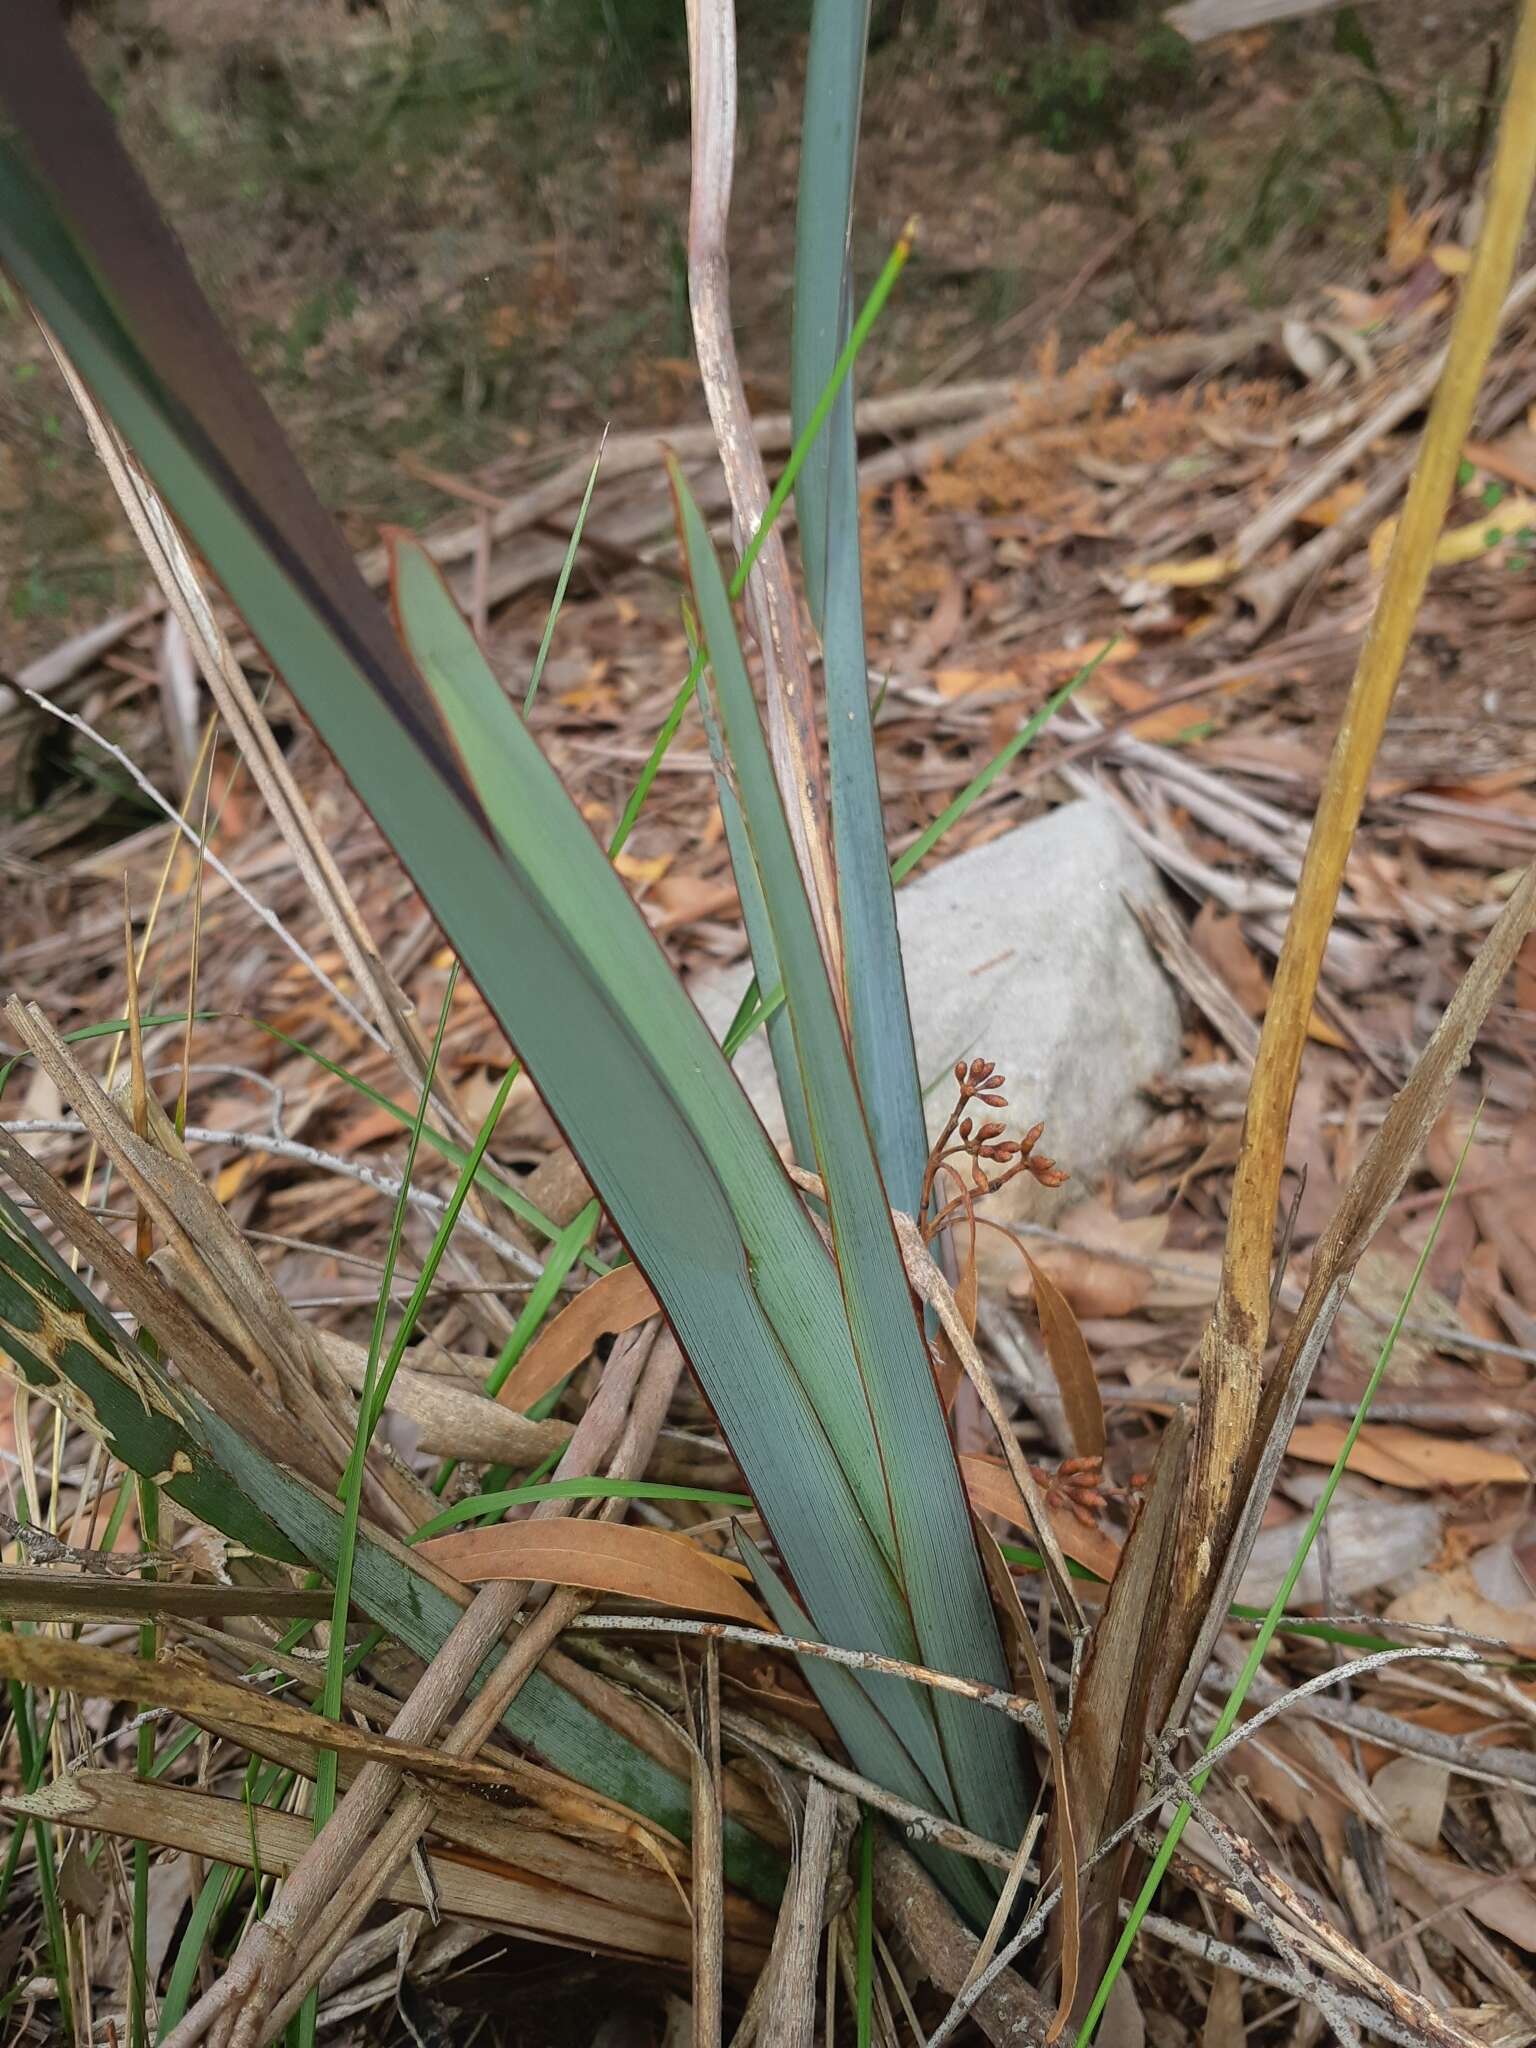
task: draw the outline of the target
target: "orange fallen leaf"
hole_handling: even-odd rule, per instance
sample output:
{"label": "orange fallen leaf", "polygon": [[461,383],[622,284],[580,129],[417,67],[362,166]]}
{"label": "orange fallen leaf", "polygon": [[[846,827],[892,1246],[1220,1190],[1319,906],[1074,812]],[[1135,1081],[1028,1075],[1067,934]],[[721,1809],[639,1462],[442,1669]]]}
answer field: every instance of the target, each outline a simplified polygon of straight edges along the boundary
{"label": "orange fallen leaf", "polygon": [[[1042,1246],[1030,1263],[1044,1269],[1078,1315],[1095,1320],[1127,1316],[1146,1303],[1152,1284],[1146,1269],[1089,1249],[1063,1245]],[[1021,1274],[1008,1288],[1015,1298],[1034,1298],[1034,1285]]]}
{"label": "orange fallen leaf", "polygon": [[[1034,1521],[1007,1467],[1000,1461],[962,1454],[959,1460],[964,1484],[975,1511],[995,1515],[1034,1537]],[[1106,1581],[1112,1578],[1120,1560],[1120,1544],[1098,1526],[1090,1528],[1069,1510],[1047,1503],[1052,1527],[1063,1553],[1072,1561],[1082,1564]]]}
{"label": "orange fallen leaf", "polygon": [[1160,703],[1159,693],[1138,678],[1110,670],[1107,666],[1100,669],[1094,679],[1102,696],[1106,696],[1123,711],[1146,715],[1136,717],[1135,737],[1151,744],[1177,740],[1212,717],[1212,704],[1206,699],[1188,699],[1165,705]]}
{"label": "orange fallen leaf", "polygon": [[612,1269],[575,1297],[550,1323],[529,1348],[501,1388],[497,1398],[503,1404],[523,1413],[587,1358],[601,1337],[626,1331],[657,1312],[657,1302],[641,1270],[632,1264]]}
{"label": "orange fallen leaf", "polygon": [[669,875],[658,882],[650,893],[645,907],[650,920],[657,929],[669,930],[734,911],[738,898],[734,881],[729,879],[714,880],[685,873]]}
{"label": "orange fallen leaf", "polygon": [[[1523,1461],[1511,1454],[1463,1440],[1439,1436],[1392,1424],[1367,1425],[1361,1432],[1348,1461],[1347,1469],[1409,1490],[1432,1490],[1442,1486],[1528,1483],[1531,1476]],[[1332,1464],[1344,1440],[1347,1426],[1341,1421],[1326,1420],[1299,1425],[1293,1432],[1288,1447],[1292,1455],[1312,1463]]]}
{"label": "orange fallen leaf", "polygon": [[658,1605],[724,1617],[756,1628],[773,1629],[771,1620],[734,1579],[724,1562],[702,1551],[684,1537],[621,1523],[579,1522],[562,1518],[499,1524],[491,1528],[451,1532],[418,1545],[418,1552],[465,1583],[523,1579],[579,1587]]}
{"label": "orange fallen leaf", "polygon": [[1325,528],[1334,525],[1342,515],[1361,501],[1365,494],[1365,483],[1357,479],[1344,482],[1306,506],[1298,516],[1301,523],[1312,527]]}
{"label": "orange fallen leaf", "polygon": [[1433,215],[1426,213],[1416,217],[1410,213],[1404,192],[1400,186],[1394,186],[1389,194],[1385,253],[1388,264],[1394,271],[1403,272],[1413,269],[1424,257],[1428,248]]}

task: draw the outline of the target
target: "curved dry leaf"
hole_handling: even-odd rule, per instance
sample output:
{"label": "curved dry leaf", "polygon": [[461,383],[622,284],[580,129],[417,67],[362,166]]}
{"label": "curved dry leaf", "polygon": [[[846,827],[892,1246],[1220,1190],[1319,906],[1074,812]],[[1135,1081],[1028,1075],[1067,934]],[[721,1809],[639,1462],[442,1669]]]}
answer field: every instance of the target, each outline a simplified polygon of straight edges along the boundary
{"label": "curved dry leaf", "polygon": [[417,1552],[466,1583],[521,1579],[580,1587],[671,1608],[681,1608],[772,1630],[773,1623],[732,1576],[726,1565],[679,1536],[623,1524],[561,1520],[503,1523],[490,1528],[449,1533],[418,1545]]}
{"label": "curved dry leaf", "polygon": [[525,1353],[499,1391],[500,1404],[524,1412],[587,1358],[603,1336],[621,1334],[657,1312],[657,1302],[640,1268],[631,1264],[615,1268],[597,1279],[556,1316]]}
{"label": "curved dry leaf", "polygon": [[[979,1513],[997,1515],[1034,1538],[1034,1524],[1029,1509],[1007,1469],[1001,1462],[964,1454],[959,1460],[964,1483],[974,1509]],[[1083,1565],[1106,1581],[1112,1578],[1120,1561],[1120,1545],[1104,1530],[1086,1525],[1071,1510],[1051,1506],[1051,1524],[1061,1549],[1070,1560]]]}
{"label": "curved dry leaf", "polygon": [[[1473,1442],[1433,1435],[1396,1424],[1365,1425],[1346,1463],[1349,1470],[1408,1490],[1433,1490],[1443,1486],[1528,1483],[1532,1475],[1520,1457]],[[1287,1447],[1290,1454],[1309,1462],[1331,1465],[1344,1441],[1347,1426],[1341,1421],[1326,1420],[1303,1424],[1293,1430]]]}
{"label": "curved dry leaf", "polygon": [[1035,1302],[1046,1352],[1060,1390],[1075,1454],[1082,1457],[1102,1456],[1107,1442],[1103,1407],[1093,1364],[1073,1309],[1061,1290],[1029,1253],[1024,1253],[1034,1284]]}
{"label": "curved dry leaf", "polygon": [[[1081,1923],[1081,1864],[1073,1804],[1075,1795],[1062,1738],[1059,1715],[1050,1680],[1012,1576],[991,1532],[979,1522],[976,1532],[991,1595],[999,1615],[1015,1684],[1020,1690],[1018,1668],[1021,1664],[1040,1712],[1056,1790],[1053,1831],[1061,1878],[1060,1971],[1057,2008],[1043,2036],[1046,2048],[1061,2038],[1078,1994]],[[988,1933],[988,1944],[999,1930],[996,1918]],[[980,1954],[971,1974],[979,1974]]]}

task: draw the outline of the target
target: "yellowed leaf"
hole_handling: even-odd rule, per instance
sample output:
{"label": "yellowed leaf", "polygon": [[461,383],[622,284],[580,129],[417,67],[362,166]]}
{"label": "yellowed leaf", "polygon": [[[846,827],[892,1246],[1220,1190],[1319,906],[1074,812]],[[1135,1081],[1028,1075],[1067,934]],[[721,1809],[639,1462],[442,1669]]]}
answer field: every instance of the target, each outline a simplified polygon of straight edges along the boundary
{"label": "yellowed leaf", "polygon": [[227,1206],[247,1179],[256,1162],[253,1155],[245,1154],[224,1166],[217,1175],[214,1182],[214,1197],[222,1205]]}
{"label": "yellowed leaf", "polygon": [[641,884],[659,881],[671,865],[673,855],[669,852],[650,857],[642,857],[625,853],[618,854],[613,861],[614,868],[627,880]]}
{"label": "yellowed leaf", "polygon": [[1445,276],[1462,276],[1470,269],[1471,255],[1466,248],[1454,242],[1443,242],[1435,245],[1429,251],[1430,257],[1438,270]]}
{"label": "yellowed leaf", "polygon": [[524,1354],[500,1390],[498,1401],[523,1413],[588,1357],[601,1337],[625,1332],[658,1311],[655,1297],[639,1268],[631,1264],[614,1268],[587,1287],[553,1319]]}
{"label": "yellowed leaf", "polygon": [[[1405,1489],[1431,1490],[1444,1486],[1527,1483],[1531,1475],[1519,1457],[1473,1442],[1440,1436],[1397,1425],[1366,1424],[1350,1455],[1347,1469]],[[1341,1421],[1325,1420],[1298,1425],[1290,1437],[1289,1453],[1310,1463],[1332,1464],[1343,1442],[1347,1425]]]}
{"label": "yellowed leaf", "polygon": [[618,1595],[652,1605],[696,1611],[769,1630],[774,1624],[735,1580],[726,1565],[681,1536],[620,1523],[580,1522],[564,1518],[499,1524],[494,1527],[451,1532],[418,1545],[418,1553],[466,1583],[524,1579],[549,1582]]}
{"label": "yellowed leaf", "polygon": [[1428,248],[1431,218],[1428,214],[1415,217],[1410,212],[1401,186],[1394,186],[1389,196],[1387,214],[1386,259],[1391,268],[1400,272],[1413,269],[1423,258]]}
{"label": "yellowed leaf", "polygon": [[1477,559],[1513,537],[1515,530],[1536,522],[1536,501],[1527,496],[1514,496],[1505,500],[1478,520],[1445,531],[1436,546],[1434,558],[1436,566],[1454,566]]}
{"label": "yellowed leaf", "polygon": [[1200,588],[1223,582],[1235,572],[1237,565],[1224,556],[1209,555],[1185,562],[1170,562],[1132,567],[1127,572],[1129,579],[1157,583],[1170,588]]}
{"label": "yellowed leaf", "polygon": [[1298,515],[1301,523],[1318,528],[1333,526],[1341,516],[1361,501],[1365,494],[1365,483],[1358,479],[1352,479],[1341,484],[1309,504]]}

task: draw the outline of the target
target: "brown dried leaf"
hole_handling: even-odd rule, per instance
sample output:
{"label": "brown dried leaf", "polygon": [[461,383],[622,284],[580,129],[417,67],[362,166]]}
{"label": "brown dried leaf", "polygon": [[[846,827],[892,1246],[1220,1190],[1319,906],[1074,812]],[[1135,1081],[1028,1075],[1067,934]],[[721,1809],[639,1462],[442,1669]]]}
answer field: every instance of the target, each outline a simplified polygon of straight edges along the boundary
{"label": "brown dried leaf", "polygon": [[1262,1017],[1269,998],[1269,977],[1245,938],[1239,917],[1219,911],[1213,898],[1206,900],[1190,928],[1189,937],[1194,950],[1222,980],[1250,1017]]}
{"label": "brown dried leaf", "polygon": [[1059,1926],[1060,1985],[1057,2009],[1043,2037],[1047,2048],[1060,2037],[1070,2016],[1078,1991],[1081,1924],[1081,1858],[1073,1815],[1076,1789],[1062,1740],[1057,1704],[1052,1694],[1049,1677],[1009,1569],[990,1531],[978,1522],[976,1532],[987,1582],[1000,1617],[1012,1670],[1021,1665],[1040,1711],[1056,1789],[1052,1828],[1060,1869],[1062,1898]]}
{"label": "brown dried leaf", "polygon": [[771,1629],[773,1624],[722,1563],[680,1536],[624,1524],[561,1520],[503,1523],[490,1528],[452,1532],[418,1545],[418,1552],[466,1583],[521,1579],[575,1586],[663,1606],[724,1617],[756,1628]]}
{"label": "brown dried leaf", "polygon": [[1063,1407],[1076,1455],[1083,1457],[1102,1456],[1107,1442],[1103,1406],[1093,1364],[1076,1317],[1068,1300],[1047,1272],[1026,1252],[1024,1256],[1034,1282],[1035,1302],[1046,1352],[1062,1395]]}
{"label": "brown dried leaf", "polygon": [[[1152,1286],[1146,1270],[1100,1253],[1072,1246],[1041,1246],[1029,1265],[1047,1273],[1060,1294],[1076,1314],[1086,1318],[1102,1319],[1128,1315],[1145,1304]],[[1020,1275],[1010,1284],[1009,1293],[1015,1298],[1034,1298],[1033,1284]]]}
{"label": "brown dried leaf", "polygon": [[[1146,1500],[1133,1525],[1090,1645],[1075,1696],[1062,1779],[1071,1783],[1076,1819],[1075,1853],[1087,1859],[1128,1816],[1138,1793],[1149,1730],[1148,1719],[1163,1639],[1180,1500],[1192,1418],[1189,1410],[1177,1411],[1164,1434]],[[1132,1844],[1092,1868],[1082,1900],[1083,1982],[1092,1987],[1101,1974],[1118,1925],[1117,1905]],[[1064,1847],[1053,1819],[1051,1842],[1059,1851]]]}
{"label": "brown dried leaf", "polygon": [[592,1283],[558,1314],[529,1348],[502,1387],[497,1398],[502,1404],[524,1412],[586,1359],[603,1336],[621,1334],[657,1312],[656,1299],[638,1266],[619,1266]]}
{"label": "brown dried leaf", "polygon": [[[1388,1484],[1415,1490],[1433,1490],[1439,1487],[1528,1483],[1531,1475],[1521,1459],[1474,1442],[1433,1435],[1400,1425],[1366,1424],[1348,1458],[1347,1469]],[[1344,1439],[1347,1425],[1341,1421],[1325,1420],[1299,1425],[1290,1436],[1288,1452],[1308,1462],[1331,1465]]]}

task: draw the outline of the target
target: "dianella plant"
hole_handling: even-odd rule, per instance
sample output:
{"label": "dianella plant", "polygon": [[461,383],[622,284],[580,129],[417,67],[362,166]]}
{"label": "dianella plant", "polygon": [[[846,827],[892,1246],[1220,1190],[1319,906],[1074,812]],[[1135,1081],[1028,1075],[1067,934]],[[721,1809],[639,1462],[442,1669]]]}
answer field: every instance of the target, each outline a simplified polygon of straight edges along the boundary
{"label": "dianella plant", "polygon": [[[715,1413],[772,1541],[773,1558],[745,1545],[762,1601],[785,1631],[1002,1687],[1010,1683],[988,1583],[892,1213],[918,1209],[927,1153],[877,784],[861,599],[852,376],[856,303],[849,239],[868,4],[819,0],[812,25],[797,244],[792,375],[798,470],[794,491],[804,598],[822,653],[818,696],[788,557],[747,425],[730,338],[725,235],[735,111],[731,10],[699,0],[690,19],[696,114],[690,277],[701,364],[734,506],[737,561],[724,566],[680,470],[673,479],[697,660],[691,681],[709,736],[799,1176],[787,1169],[634,903],[487,661],[426,548],[402,533],[389,537],[389,611],[359,573],[44,6],[10,40],[1,88],[14,131],[0,155],[0,258],[152,494],[218,584],[389,840],[569,1140],[627,1252],[642,1270]],[[260,1554],[336,1571],[337,1513],[153,1357],[125,1358],[128,1342],[10,1211],[8,1258],[40,1296],[77,1312],[92,1341],[45,1358],[16,1337],[35,1384],[88,1378],[77,1397],[116,1449]],[[858,1769],[885,1787],[1000,1844],[1019,1841],[1031,1811],[1033,1766],[1016,1722],[952,1692],[808,1658],[805,1672]],[[673,1781],[549,1682],[518,1695],[515,1733],[548,1760],[684,1832]],[[407,1557],[373,1540],[364,1503],[351,1598],[380,1626],[429,1655],[453,1618]],[[929,1848],[933,1870],[975,1922],[992,1907],[983,1867]],[[772,1884],[737,1828],[726,1867],[759,1894]],[[756,687],[742,652],[736,599],[743,591],[765,674]],[[155,1386],[151,1423],[131,1414],[144,1384]]]}

